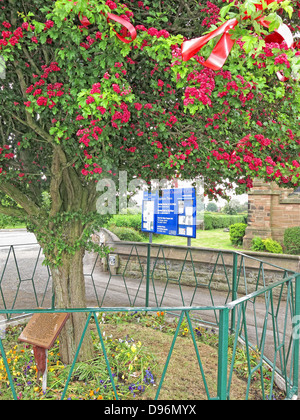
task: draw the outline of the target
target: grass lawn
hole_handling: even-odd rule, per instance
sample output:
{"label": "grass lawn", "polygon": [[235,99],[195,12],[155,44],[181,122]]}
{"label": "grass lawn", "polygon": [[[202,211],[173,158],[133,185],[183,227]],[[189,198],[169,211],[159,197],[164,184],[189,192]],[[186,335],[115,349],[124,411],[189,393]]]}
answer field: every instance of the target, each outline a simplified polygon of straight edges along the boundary
{"label": "grass lawn", "polygon": [[[19,224],[17,225],[8,225],[3,228],[3,230],[7,230],[20,229],[26,229],[26,225],[24,224]],[[2,230],[1,228],[0,230]]]}
{"label": "grass lawn", "polygon": [[[243,250],[240,248],[233,246],[230,240],[229,232],[224,232],[223,229],[216,229],[214,230],[197,230],[197,239],[192,239],[192,246],[198,247],[213,248],[220,249],[237,250]],[[177,237],[165,235],[156,235],[153,239],[153,243],[171,245],[187,245],[187,238],[183,237]],[[148,242],[147,238],[144,242]]]}

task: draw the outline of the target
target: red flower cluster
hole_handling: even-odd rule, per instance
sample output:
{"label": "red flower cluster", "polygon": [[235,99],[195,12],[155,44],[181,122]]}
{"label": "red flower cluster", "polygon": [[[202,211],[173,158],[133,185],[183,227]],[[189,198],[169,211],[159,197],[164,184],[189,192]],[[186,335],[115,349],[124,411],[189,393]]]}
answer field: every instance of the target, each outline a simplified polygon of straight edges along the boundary
{"label": "red flower cluster", "polygon": [[219,7],[215,5],[209,1],[206,2],[206,7],[203,7],[199,12],[203,12],[207,15],[202,22],[201,25],[206,27],[209,28],[213,25],[217,25],[220,21],[220,19],[219,15],[220,11]]}
{"label": "red flower cluster", "polygon": [[107,0],[106,3],[107,6],[112,10],[116,9],[117,8],[117,4],[113,1],[111,0]]}
{"label": "red flower cluster", "polygon": [[274,64],[286,64],[286,67],[289,68],[290,68],[290,64],[289,62],[286,54],[282,54],[278,56],[277,56],[274,61]]}
{"label": "red flower cluster", "polygon": [[[58,66],[57,62],[53,62],[48,66],[44,65],[41,69],[45,72],[40,76],[40,80],[33,85],[29,86],[26,91],[27,94],[31,94],[37,98],[36,102],[38,106],[43,107],[49,106],[49,109],[52,109],[56,104],[52,98],[63,96],[65,93],[63,87],[63,83],[54,83],[46,84],[46,80],[52,72],[60,72],[61,70]],[[23,102],[27,108],[31,105],[32,101]]]}
{"label": "red flower cluster", "polygon": [[129,112],[127,104],[123,102],[117,109],[113,116],[112,117],[112,126],[117,129],[119,129],[119,125],[115,122],[119,120],[121,124],[125,124],[129,121],[131,117],[131,113]]}
{"label": "red flower cluster", "polygon": [[47,106],[48,100],[48,98],[42,96],[38,98],[37,101],[37,105],[42,106]]}
{"label": "red flower cluster", "polygon": [[[10,46],[15,46],[19,41],[21,37],[22,39],[24,35],[23,32],[22,28],[17,28],[14,32],[8,31],[2,31],[2,39],[0,39],[0,50],[2,49],[2,45],[4,47],[8,45],[8,43],[12,45]],[[5,23],[2,23],[5,28],[9,29],[12,26],[7,22],[3,22]]]}
{"label": "red flower cluster", "polygon": [[187,106],[190,104],[194,104],[196,99],[204,105],[213,105],[210,98],[215,87],[215,73],[211,70],[207,68],[203,68],[202,70],[198,71],[195,70],[187,76],[187,81],[195,85],[195,87],[190,87],[186,88],[185,93],[184,105]]}
{"label": "red flower cluster", "polygon": [[147,34],[153,37],[162,38],[160,37],[168,38],[170,37],[170,33],[168,31],[164,30],[159,30],[153,27],[151,27],[148,29],[143,25],[137,25],[135,29],[140,30],[144,32],[147,32]]}

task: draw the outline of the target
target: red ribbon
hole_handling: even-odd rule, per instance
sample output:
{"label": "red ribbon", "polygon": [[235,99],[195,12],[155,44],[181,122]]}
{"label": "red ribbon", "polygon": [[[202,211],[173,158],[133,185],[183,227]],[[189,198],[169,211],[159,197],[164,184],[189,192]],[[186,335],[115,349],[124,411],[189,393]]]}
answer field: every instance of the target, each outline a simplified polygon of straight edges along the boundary
{"label": "red ribbon", "polygon": [[204,63],[200,63],[205,66],[214,70],[218,70],[222,68],[236,40],[232,40],[228,32],[229,30],[234,28],[238,23],[237,19],[233,19],[229,20],[220,26],[220,27],[206,35],[192,40],[186,41],[182,44],[182,57],[184,62],[189,60],[202,49],[202,47],[208,43],[212,39],[218,36],[223,34],[218,43],[217,43],[210,56]]}
{"label": "red ribbon", "polygon": [[[131,36],[130,40],[122,36],[113,28],[113,30],[116,34],[116,35],[122,42],[126,43],[130,43],[135,40],[137,36],[137,32],[134,26],[129,22],[123,18],[114,14],[108,12],[107,17],[107,22],[114,21],[121,24],[122,25],[128,30]],[[82,25],[82,26],[87,27],[91,25],[91,23],[86,16],[81,16],[83,15],[79,14],[79,19]]]}
{"label": "red ribbon", "polygon": [[[224,23],[220,27],[206,35],[195,39],[183,42],[182,47],[182,55],[183,61],[188,61],[196,54],[212,39],[222,34],[222,36],[214,48],[209,58],[205,62],[201,64],[213,70],[220,70],[226,61],[235,42],[231,37],[229,30],[234,29],[238,22],[235,18]],[[287,25],[281,24],[279,28],[265,38],[266,43],[276,42],[280,43],[284,40],[290,49],[293,43],[293,36]],[[270,22],[266,21],[263,16],[258,19],[262,26],[269,28]],[[257,10],[262,10],[262,5],[257,5]],[[267,4],[271,3],[275,0],[267,0]],[[197,58],[196,58],[199,62],[201,61]]]}
{"label": "red ribbon", "polygon": [[107,19],[108,23],[111,19],[112,20],[121,24],[128,30],[131,36],[131,39],[129,40],[125,38],[119,34],[117,32],[113,27],[113,30],[121,41],[125,43],[129,43],[133,42],[136,38],[137,36],[137,32],[135,27],[129,22],[121,17],[118,16],[111,13],[108,13],[108,17]]}

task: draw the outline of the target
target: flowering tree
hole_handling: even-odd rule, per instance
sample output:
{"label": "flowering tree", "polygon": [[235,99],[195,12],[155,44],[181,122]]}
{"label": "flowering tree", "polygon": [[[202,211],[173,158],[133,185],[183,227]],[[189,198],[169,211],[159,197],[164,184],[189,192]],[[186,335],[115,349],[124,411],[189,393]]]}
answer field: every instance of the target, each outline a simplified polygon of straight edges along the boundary
{"label": "flowering tree", "polygon": [[[185,179],[203,176],[207,194],[225,196],[235,182],[242,193],[251,187],[253,178],[257,176],[287,186],[299,186],[299,53],[296,44],[289,49],[284,42],[267,44],[264,40],[269,30],[257,23],[258,12],[255,5],[259,0],[233,4],[220,11],[224,1],[171,0],[165,3],[159,0],[129,1],[125,3],[109,0],[1,0],[0,35],[0,53],[6,61],[6,77],[0,82],[0,192],[2,196],[0,212],[26,219],[43,249],[52,273],[58,307],[84,307],[86,303],[82,261],[85,250],[91,247],[89,237],[101,222],[96,212],[97,182],[104,178],[117,179],[120,170],[127,171],[128,179],[135,177],[145,179],[179,176]],[[211,41],[188,63],[181,60],[181,45],[184,40],[200,36],[206,31],[214,29],[230,16],[235,16],[240,23],[231,34],[237,41],[222,69],[214,71],[201,65],[212,48]],[[299,27],[299,1],[261,5],[270,22],[270,31],[277,28],[283,18],[290,20],[294,33]],[[85,320],[82,315],[74,315],[61,339],[62,357],[66,363],[72,360]],[[134,24],[139,36],[133,41],[125,26],[108,19],[110,12]],[[90,357],[91,346],[88,339],[83,347],[82,358]],[[277,76],[279,71],[287,79],[283,83]]]}

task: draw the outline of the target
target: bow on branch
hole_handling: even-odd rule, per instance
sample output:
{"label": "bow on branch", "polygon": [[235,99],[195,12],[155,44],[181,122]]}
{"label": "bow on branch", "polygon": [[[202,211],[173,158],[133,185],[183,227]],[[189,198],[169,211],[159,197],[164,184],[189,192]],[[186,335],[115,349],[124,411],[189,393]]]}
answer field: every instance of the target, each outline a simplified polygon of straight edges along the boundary
{"label": "bow on branch", "polygon": [[[214,48],[211,54],[207,60],[201,64],[213,70],[220,70],[226,61],[235,42],[231,37],[229,31],[235,28],[238,24],[238,20],[235,18],[229,20],[208,34],[198,38],[186,41],[182,45],[182,55],[183,61],[188,61],[196,54],[212,39],[222,34],[222,36]],[[293,45],[293,36],[287,25],[281,24],[279,28],[265,38],[265,43],[277,42],[281,42],[284,40],[289,48]],[[256,20],[263,26],[269,29],[270,23],[264,17],[260,17]],[[262,5],[256,5],[257,10],[262,10]],[[267,4],[271,3],[275,0],[267,0]],[[246,15],[244,19],[248,19],[250,17]],[[280,80],[283,76],[279,77]],[[196,58],[198,62],[200,60]]]}
{"label": "bow on branch", "polygon": [[[130,43],[135,40],[137,36],[137,32],[134,26],[123,18],[111,13],[107,13],[107,22],[110,23],[110,21],[114,21],[121,24],[122,25],[128,30],[131,36],[131,39],[129,40],[122,36],[113,28],[113,29],[117,36],[122,42],[126,43]],[[79,19],[82,25],[82,26],[87,27],[91,25],[91,23],[86,16],[83,16],[82,13],[79,13]],[[73,1],[75,6],[77,3],[77,1],[71,0],[67,0],[69,1]],[[101,13],[105,16],[104,12]]]}
{"label": "bow on branch", "polygon": [[[113,30],[116,34],[116,35],[122,42],[126,43],[130,43],[135,40],[137,36],[137,32],[134,26],[129,22],[123,18],[114,14],[108,12],[107,17],[107,22],[110,23],[110,21],[114,21],[121,24],[122,25],[129,31],[131,38],[130,40],[129,40],[122,36],[113,28]],[[86,16],[81,16],[83,15],[79,14],[79,19],[82,25],[82,26],[87,27],[91,25],[91,23]],[[105,15],[104,12],[103,15]]]}

